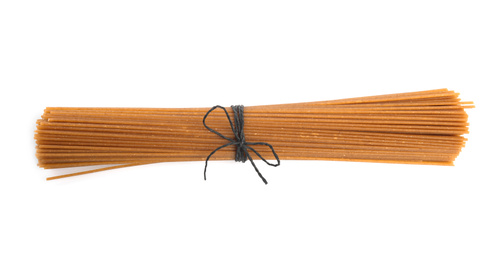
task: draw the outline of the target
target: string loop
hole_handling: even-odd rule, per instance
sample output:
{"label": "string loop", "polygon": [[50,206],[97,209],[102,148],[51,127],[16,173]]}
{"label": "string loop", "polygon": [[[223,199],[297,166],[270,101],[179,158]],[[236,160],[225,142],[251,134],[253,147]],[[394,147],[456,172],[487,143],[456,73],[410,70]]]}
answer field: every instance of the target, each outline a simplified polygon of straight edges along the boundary
{"label": "string loop", "polygon": [[[246,162],[248,158],[257,173],[264,183],[267,184],[266,179],[262,175],[257,167],[248,151],[249,149],[253,152],[263,161],[268,165],[276,167],[280,165],[280,160],[272,145],[265,142],[248,142],[245,140],[244,127],[244,105],[237,105],[231,106],[234,116],[234,120],[232,121],[225,107],[217,105],[211,108],[205,115],[203,119],[203,123],[206,128],[229,142],[218,147],[211,152],[206,159],[204,173],[204,178],[206,181],[206,174],[208,162],[212,155],[221,149],[232,145],[236,145],[235,162]],[[234,134],[234,139],[227,137],[215,130],[207,126],[205,121],[209,114],[217,108],[223,109],[230,125],[231,129]],[[270,148],[277,162],[276,164],[268,162],[261,154],[251,147],[254,145],[263,145]]]}

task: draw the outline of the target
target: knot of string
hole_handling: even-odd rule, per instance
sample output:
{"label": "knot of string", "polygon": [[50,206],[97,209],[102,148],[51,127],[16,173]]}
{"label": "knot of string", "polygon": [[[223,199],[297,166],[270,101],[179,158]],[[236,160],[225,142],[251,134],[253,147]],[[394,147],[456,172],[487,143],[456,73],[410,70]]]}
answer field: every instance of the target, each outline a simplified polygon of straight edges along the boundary
{"label": "knot of string", "polygon": [[[229,142],[218,147],[211,152],[206,159],[204,173],[204,178],[206,181],[206,174],[209,158],[219,150],[232,145],[236,145],[235,161],[240,162],[245,162],[248,158],[258,175],[266,185],[267,182],[258,169],[248,151],[249,149],[253,152],[263,161],[267,164],[275,167],[280,165],[280,160],[273,147],[269,143],[263,142],[248,142],[245,140],[244,127],[244,105],[239,105],[231,106],[234,116],[234,120],[232,121],[227,111],[224,107],[218,105],[211,108],[204,116],[203,121],[205,128],[228,141]],[[206,119],[211,112],[218,108],[224,111],[230,125],[231,129],[234,134],[234,139],[225,136],[217,131],[211,128],[206,125]],[[261,154],[251,147],[255,145],[263,145],[270,148],[277,162],[276,164],[268,162]]]}

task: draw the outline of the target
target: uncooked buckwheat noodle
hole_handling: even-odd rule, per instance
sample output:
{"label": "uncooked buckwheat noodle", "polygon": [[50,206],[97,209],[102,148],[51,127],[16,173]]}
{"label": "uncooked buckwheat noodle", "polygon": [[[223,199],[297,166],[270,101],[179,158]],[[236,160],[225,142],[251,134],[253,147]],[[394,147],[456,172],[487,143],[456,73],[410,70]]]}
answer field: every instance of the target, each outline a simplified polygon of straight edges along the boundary
{"label": "uncooked buckwheat noodle", "polygon": [[[452,165],[467,140],[462,135],[468,133],[467,115],[464,109],[473,107],[472,102],[463,102],[458,98],[459,94],[445,89],[327,101],[245,107],[244,117],[245,123],[244,129],[247,142],[265,142],[272,145],[281,160],[326,160],[440,165]],[[227,141],[208,131],[202,123],[203,117],[210,108],[93,108],[49,107],[37,122],[36,139],[36,154],[40,167],[47,169],[86,166],[102,166],[102,168],[46,178],[50,180],[113,169],[162,162],[185,161],[204,161],[212,151]],[[220,110],[214,110],[205,121],[209,126],[225,136],[233,136],[225,114]],[[235,146],[229,146],[216,152],[209,160],[234,160]],[[264,158],[273,158],[271,150],[257,147]],[[231,117],[234,113],[228,109]]]}

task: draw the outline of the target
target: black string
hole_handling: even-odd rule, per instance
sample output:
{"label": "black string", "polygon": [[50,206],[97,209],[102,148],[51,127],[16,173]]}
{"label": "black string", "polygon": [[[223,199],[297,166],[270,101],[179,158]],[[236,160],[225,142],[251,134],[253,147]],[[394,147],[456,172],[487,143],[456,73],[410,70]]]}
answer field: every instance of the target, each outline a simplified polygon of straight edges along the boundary
{"label": "black string", "polygon": [[[263,142],[246,142],[243,127],[244,129],[244,106],[242,105],[231,106],[234,114],[234,120],[233,124],[227,111],[224,107],[218,105],[211,108],[205,115],[203,119],[203,124],[208,130],[229,141],[228,143],[218,147],[211,152],[206,159],[204,174],[204,178],[206,181],[206,174],[208,162],[211,156],[219,150],[228,146],[235,145],[236,147],[235,161],[240,162],[244,162],[248,159],[264,183],[267,184],[266,179],[262,175],[256,166],[251,156],[248,151],[248,149],[255,153],[259,158],[267,164],[275,167],[280,165],[280,160],[273,147],[269,143]],[[229,138],[206,125],[206,119],[211,112],[218,108],[223,109],[230,124],[231,129],[236,139]],[[277,162],[277,164],[270,163],[265,159],[253,148],[249,145],[264,145],[270,148]]]}

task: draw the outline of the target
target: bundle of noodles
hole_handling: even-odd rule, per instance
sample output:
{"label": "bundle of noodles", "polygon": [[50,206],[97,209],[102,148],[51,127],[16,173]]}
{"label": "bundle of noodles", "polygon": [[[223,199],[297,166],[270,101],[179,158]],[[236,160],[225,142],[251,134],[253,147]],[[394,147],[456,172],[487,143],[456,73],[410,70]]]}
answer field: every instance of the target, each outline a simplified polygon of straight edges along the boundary
{"label": "bundle of noodles", "polygon": [[[444,89],[426,91],[316,102],[245,107],[244,117],[245,123],[244,129],[247,142],[265,142],[271,144],[281,160],[328,160],[443,165],[452,165],[467,140],[462,135],[468,133],[467,115],[464,109],[473,107],[472,102],[461,102],[458,93]],[[162,162],[183,161],[204,161],[213,150],[228,142],[204,128],[203,119],[209,108],[87,108],[53,107],[46,108],[41,120],[37,120],[36,141],[36,154],[40,167],[47,169],[99,165],[103,168],[47,178],[49,180],[117,168]],[[206,120],[207,125],[227,137],[234,136],[223,110],[213,110]],[[236,146],[229,146],[216,152],[209,160],[234,160]],[[257,149],[264,158],[273,158],[271,150],[262,147]],[[227,109],[232,118],[233,111]]]}

